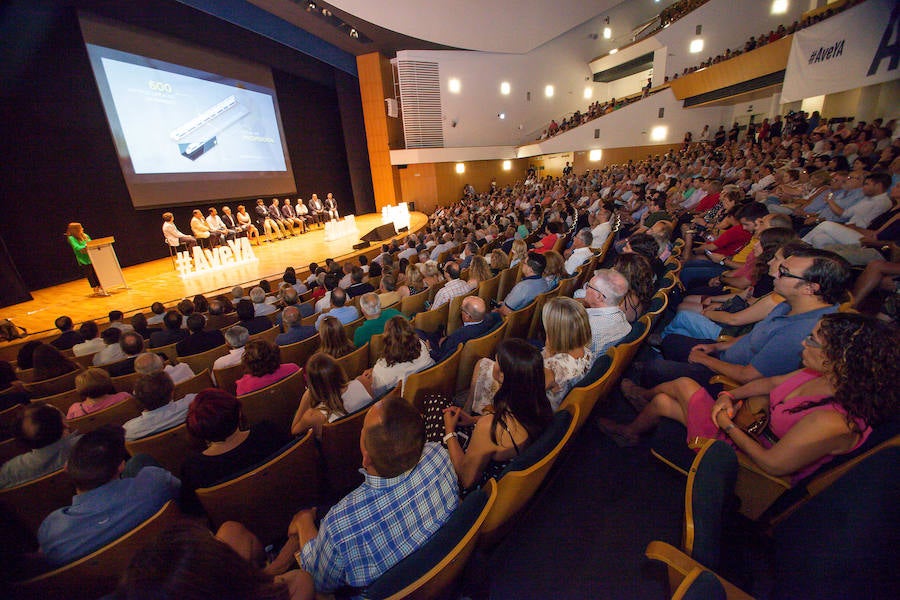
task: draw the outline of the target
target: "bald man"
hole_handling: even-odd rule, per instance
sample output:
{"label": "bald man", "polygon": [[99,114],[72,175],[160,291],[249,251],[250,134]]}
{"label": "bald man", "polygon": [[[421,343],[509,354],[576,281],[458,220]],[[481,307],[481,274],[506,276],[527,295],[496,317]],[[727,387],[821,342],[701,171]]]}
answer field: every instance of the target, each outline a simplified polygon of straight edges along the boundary
{"label": "bald man", "polygon": [[469,296],[464,299],[461,306],[461,318],[464,325],[438,343],[428,340],[431,346],[431,355],[435,362],[439,362],[447,358],[456,350],[458,345],[472,339],[480,337],[492,331],[502,321],[498,313],[488,312],[484,301],[479,296]]}

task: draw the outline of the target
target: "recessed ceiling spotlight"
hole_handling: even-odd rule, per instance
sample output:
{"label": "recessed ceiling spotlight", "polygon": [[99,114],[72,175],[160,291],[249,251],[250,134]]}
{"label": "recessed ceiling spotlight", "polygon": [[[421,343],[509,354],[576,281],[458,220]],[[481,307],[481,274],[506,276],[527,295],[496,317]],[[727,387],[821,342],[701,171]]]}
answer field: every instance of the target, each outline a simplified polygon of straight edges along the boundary
{"label": "recessed ceiling spotlight", "polygon": [[545,88],[544,93],[545,91],[545,96],[549,98],[553,96],[555,91],[553,85],[546,85]]}
{"label": "recessed ceiling spotlight", "polygon": [[511,87],[509,82],[507,82],[503,81],[500,86],[500,90],[501,94],[505,95],[509,95],[511,91]]}
{"label": "recessed ceiling spotlight", "polygon": [[498,113],[498,118],[502,120],[504,120],[506,116],[505,113],[501,112],[502,113]]}
{"label": "recessed ceiling spotlight", "polygon": [[453,78],[448,81],[448,90],[452,93],[459,93],[461,90],[461,83],[459,79]]}
{"label": "recessed ceiling spotlight", "polygon": [[611,28],[609,27],[604,27],[603,32],[603,38],[606,39],[611,39]]}

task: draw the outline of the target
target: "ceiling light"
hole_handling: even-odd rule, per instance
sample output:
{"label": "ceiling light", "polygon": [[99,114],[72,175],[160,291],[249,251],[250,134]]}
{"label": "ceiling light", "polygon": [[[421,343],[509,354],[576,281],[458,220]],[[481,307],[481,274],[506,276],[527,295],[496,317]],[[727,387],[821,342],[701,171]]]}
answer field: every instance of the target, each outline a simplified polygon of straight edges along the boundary
{"label": "ceiling light", "polygon": [[501,94],[505,95],[509,95],[511,90],[511,87],[509,82],[502,82],[500,86],[500,90]]}
{"label": "ceiling light", "polygon": [[459,79],[453,78],[448,81],[448,88],[451,93],[460,93],[461,89],[461,83]]}
{"label": "ceiling light", "polygon": [[317,9],[315,2],[309,2],[307,6],[307,10],[309,11],[313,11]]}
{"label": "ceiling light", "polygon": [[456,163],[455,168],[456,173],[461,174],[465,173],[465,164],[463,163]]}
{"label": "ceiling light", "polygon": [[592,98],[593,91],[591,87],[589,86],[588,86],[584,88],[583,95],[584,99],[588,99]]}
{"label": "ceiling light", "polygon": [[698,53],[702,51],[704,46],[704,42],[702,38],[698,38],[691,41],[689,47],[689,53]]}
{"label": "ceiling light", "polygon": [[601,160],[602,154],[602,150],[598,149],[594,149],[589,151],[589,160],[593,162],[597,162],[597,161]]}
{"label": "ceiling light", "polygon": [[650,137],[652,141],[663,141],[667,138],[668,128],[665,126],[656,126],[651,129]]}
{"label": "ceiling light", "polygon": [[503,171],[507,171],[511,170],[512,166],[511,160],[504,160],[502,164]]}
{"label": "ceiling light", "polygon": [[603,38],[606,39],[611,39],[611,33],[612,35],[611,28],[609,27],[604,27],[603,30]]}
{"label": "ceiling light", "polygon": [[498,118],[502,120],[504,120],[506,115],[504,114],[506,113],[500,112],[502,113],[498,113]]}
{"label": "ceiling light", "polygon": [[351,38],[358,39],[359,35],[356,29],[355,28],[351,28],[349,32],[349,35]]}
{"label": "ceiling light", "polygon": [[544,90],[545,96],[549,98],[554,96],[554,86],[552,85],[547,85]]}
{"label": "ceiling light", "polygon": [[617,48],[613,48],[609,53],[611,55],[615,54],[619,51],[618,50]]}
{"label": "ceiling light", "polygon": [[775,15],[785,14],[788,10],[788,0],[773,0],[770,12]]}

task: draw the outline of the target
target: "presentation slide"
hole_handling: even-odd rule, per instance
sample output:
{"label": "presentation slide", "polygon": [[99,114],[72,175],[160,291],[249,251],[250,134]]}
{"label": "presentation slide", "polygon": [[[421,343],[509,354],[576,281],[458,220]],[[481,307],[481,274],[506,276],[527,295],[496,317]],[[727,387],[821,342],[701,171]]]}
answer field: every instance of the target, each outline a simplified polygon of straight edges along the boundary
{"label": "presentation slide", "polygon": [[80,13],[79,17],[89,58],[127,188],[136,209],[203,204],[295,194],[296,188],[270,67],[157,34]]}
{"label": "presentation slide", "polygon": [[286,166],[272,95],[248,89],[178,73],[174,65],[148,67],[101,56],[103,49],[89,45],[89,51],[99,53],[119,122],[135,174],[268,171],[286,171]]}

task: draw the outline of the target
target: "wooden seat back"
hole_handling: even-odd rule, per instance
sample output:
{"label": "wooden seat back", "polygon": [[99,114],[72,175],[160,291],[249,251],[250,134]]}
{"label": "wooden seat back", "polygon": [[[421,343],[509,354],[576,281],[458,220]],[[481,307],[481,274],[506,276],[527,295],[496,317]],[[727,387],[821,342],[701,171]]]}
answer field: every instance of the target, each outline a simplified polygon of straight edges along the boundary
{"label": "wooden seat back", "polygon": [[11,438],[0,441],[0,465],[17,456],[28,452],[32,449],[15,438]]}
{"label": "wooden seat back", "polygon": [[176,347],[177,343],[178,342],[171,344],[154,348],[150,348],[149,351],[159,354],[160,353],[164,354],[168,359],[174,361],[178,360]]}
{"label": "wooden seat back", "polygon": [[598,401],[607,398],[616,383],[613,377],[621,363],[621,354],[617,352],[616,347],[611,347],[607,353],[611,359],[610,365],[606,372],[590,385],[583,387],[573,387],[560,404],[560,410],[565,409],[575,404],[579,407],[578,418],[575,424],[575,433],[579,432]]}
{"label": "wooden seat back", "polygon": [[293,417],[299,405],[302,393],[305,388],[305,384],[302,371],[296,371],[287,377],[271,385],[251,393],[239,396],[242,404],[242,411],[247,425],[251,426],[262,421],[268,421],[284,431],[289,431]]}
{"label": "wooden seat back", "polygon": [[466,341],[463,347],[456,379],[455,392],[459,392],[469,388],[476,363],[481,359],[492,357],[500,341],[504,338],[508,322],[504,321],[492,331],[480,337]]}
{"label": "wooden seat back", "polygon": [[126,441],[126,448],[132,456],[136,454],[146,454],[152,457],[171,473],[178,475],[181,471],[182,464],[187,456],[193,452],[205,449],[204,442],[190,435],[185,424],[182,424],[167,430],[132,441]]}
{"label": "wooden seat back", "polygon": [[311,429],[306,435],[272,458],[246,473],[216,485],[196,490],[196,495],[216,529],[226,521],[236,521],[243,524],[266,544],[283,536],[294,514],[299,508],[316,505],[320,498],[320,458]]}
{"label": "wooden seat back", "polygon": [[92,600],[112,592],[134,556],[143,546],[166,530],[181,517],[175,501],[169,501],[151,517],[123,536],[88,555],[69,564],[20,583],[13,585],[17,598],[65,598],[75,600]]}
{"label": "wooden seat back", "polygon": [[0,490],[0,509],[11,516],[34,535],[43,521],[52,511],[71,504],[75,489],[70,479],[62,468],[46,475],[18,485]]}
{"label": "wooden seat back", "polygon": [[348,378],[353,379],[362,374],[369,366],[369,343],[367,343],[348,354],[335,360],[344,370]]}
{"label": "wooden seat back", "polygon": [[1,411],[0,412],[0,434],[5,435],[12,435],[12,429],[15,422],[23,412],[24,406],[22,405],[15,405]]}
{"label": "wooden seat back", "polygon": [[132,393],[135,383],[141,376],[141,374],[137,372],[133,372],[128,374],[116,377],[112,377],[111,380],[114,387],[117,392],[125,392]]}
{"label": "wooden seat back", "polygon": [[408,318],[412,318],[416,314],[424,310],[424,306],[429,297],[429,290],[427,289],[413,295],[407,296],[401,299],[399,310]]}
{"label": "wooden seat back", "polygon": [[477,290],[472,290],[462,295],[453,297],[448,303],[448,314],[445,332],[448,336],[462,326],[461,311],[461,306],[463,301],[466,297],[476,295]]}
{"label": "wooden seat back", "polygon": [[17,367],[15,371],[18,380],[24,383],[29,383],[33,382],[34,378],[34,368],[19,370]]}
{"label": "wooden seat back", "polygon": [[[65,415],[68,411],[69,407],[76,402],[81,401],[82,399],[78,390],[73,388],[73,389],[51,396],[47,396],[33,401],[34,402],[42,402],[56,407]],[[117,387],[117,391],[120,391]]]}
{"label": "wooden seat back", "polygon": [[521,265],[521,262],[514,267],[511,267],[504,270],[498,275],[499,279],[496,297],[496,301],[499,303],[503,302],[503,301],[516,282]]}
{"label": "wooden seat back", "polygon": [[480,282],[477,289],[477,295],[484,301],[486,306],[490,308],[490,301],[496,299],[499,288],[502,272],[497,275],[487,280]]}
{"label": "wooden seat back", "polygon": [[378,359],[384,357],[384,350],[385,346],[383,333],[372,335],[367,345],[369,346],[368,355],[368,367],[373,368]]}
{"label": "wooden seat back", "polygon": [[249,336],[248,341],[259,340],[263,340],[268,342],[273,345],[277,336],[279,335],[280,331],[278,327],[271,327],[271,328],[261,332]]}
{"label": "wooden seat back", "polygon": [[652,326],[650,317],[644,314],[634,326],[638,326],[644,328],[640,335],[630,341],[616,345],[616,357],[620,359],[615,362],[612,377],[612,384],[614,385],[622,375],[627,367],[630,365],[641,345],[649,334]]}
{"label": "wooden seat back", "polygon": [[448,398],[453,398],[457,374],[462,354],[462,344],[460,344],[454,352],[445,360],[425,370],[409,375],[402,388],[401,396],[414,405],[418,410],[424,414],[424,398],[427,394],[434,393],[441,394]]}
{"label": "wooden seat back", "polygon": [[320,344],[320,336],[317,334],[295,343],[280,347],[280,355],[283,363],[294,363],[301,367],[304,367],[309,357],[316,352]]}
{"label": "wooden seat back", "polygon": [[176,384],[174,389],[173,396],[175,400],[181,399],[188,394],[193,393],[197,393],[212,386],[212,381],[210,377],[210,371],[206,369],[197,374],[193,377]]}
{"label": "wooden seat back", "polygon": [[359,471],[362,464],[362,458],[360,446],[360,437],[364,419],[370,407],[366,407],[352,414],[331,423],[326,423],[321,426],[319,442],[322,460],[324,483],[330,497],[336,500],[341,498],[361,484],[364,478]]}
{"label": "wooden seat back", "polygon": [[535,299],[535,307],[529,327],[526,339],[538,339],[542,337],[543,331],[542,311],[545,304],[550,300],[558,296],[560,291],[559,285],[551,290],[538,295]]}
{"label": "wooden seat back", "polygon": [[506,318],[507,325],[504,339],[511,338],[519,338],[524,339],[528,332],[536,307],[536,299],[526,306],[516,311],[511,312]]}
{"label": "wooden seat back", "polygon": [[187,356],[179,356],[178,361],[187,364],[195,374],[205,370],[211,370],[215,360],[229,353],[229,347],[225,344],[201,353]]}
{"label": "wooden seat back", "polygon": [[75,388],[75,379],[82,370],[78,369],[69,372],[54,378],[44,380],[25,384],[25,388],[32,394],[33,399],[58,394]]}
{"label": "wooden seat back", "polygon": [[244,375],[244,366],[240,361],[236,364],[222,369],[215,369],[214,374],[217,387],[233,395],[236,395],[236,381]]}
{"label": "wooden seat back", "polygon": [[416,315],[413,321],[413,325],[415,329],[419,329],[431,333],[437,332],[447,321],[449,310],[449,304],[445,304],[438,308],[421,312]]}
{"label": "wooden seat back", "polygon": [[446,285],[446,281],[442,281],[433,285],[428,288],[428,302],[433,303],[437,293],[441,289]]}
{"label": "wooden seat back", "polygon": [[362,317],[344,325],[344,329],[348,339],[352,341],[354,338],[355,333],[358,328],[363,325],[365,321],[365,317]]}
{"label": "wooden seat back", "polygon": [[92,366],[94,357],[96,352],[92,353],[78,356],[74,356],[71,360],[80,366],[81,368],[86,369]]}
{"label": "wooden seat back", "polygon": [[105,425],[122,425],[127,421],[140,415],[142,411],[142,407],[138,401],[132,397],[129,398],[104,409],[90,413],[81,417],[67,420],[69,429],[83,434],[94,430]]}

